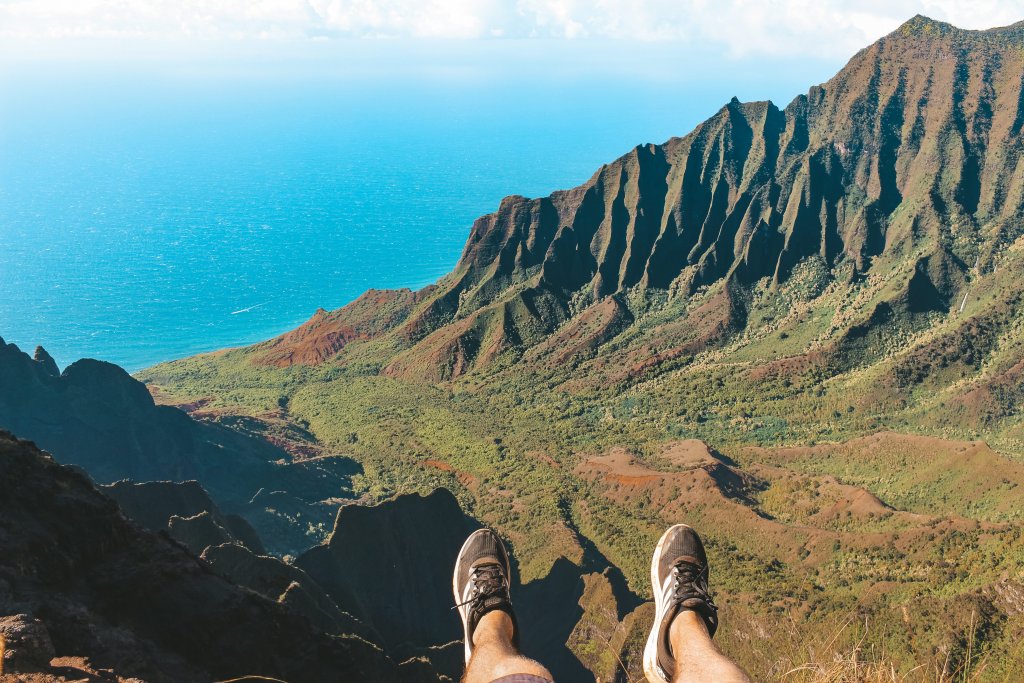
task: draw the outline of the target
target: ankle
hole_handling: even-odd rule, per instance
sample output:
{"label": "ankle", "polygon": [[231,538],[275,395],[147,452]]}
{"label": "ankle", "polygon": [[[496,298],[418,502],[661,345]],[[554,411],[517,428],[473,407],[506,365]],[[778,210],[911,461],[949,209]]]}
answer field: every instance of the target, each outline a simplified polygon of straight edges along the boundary
{"label": "ankle", "polygon": [[502,610],[494,610],[481,617],[472,635],[474,643],[478,646],[490,642],[506,642],[511,643],[513,636],[513,623],[509,614]]}
{"label": "ankle", "polygon": [[706,640],[711,640],[707,626],[702,616],[693,610],[689,609],[681,609],[673,618],[669,626],[669,638],[670,650],[674,652],[684,649],[689,645]]}

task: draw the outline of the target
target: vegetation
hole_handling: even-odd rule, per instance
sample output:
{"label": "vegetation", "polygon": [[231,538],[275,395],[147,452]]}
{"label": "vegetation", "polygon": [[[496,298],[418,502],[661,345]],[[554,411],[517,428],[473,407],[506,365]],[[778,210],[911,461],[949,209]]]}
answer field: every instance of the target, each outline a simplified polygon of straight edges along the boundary
{"label": "vegetation", "polygon": [[[951,436],[952,429],[934,430],[917,418],[935,397],[896,389],[886,396],[875,387],[871,402],[856,395],[876,368],[855,369],[820,382],[812,374],[750,378],[757,360],[714,362],[706,351],[667,375],[609,387],[566,389],[579,370],[568,366],[545,371],[511,362],[443,384],[410,382],[338,360],[315,366],[272,368],[252,364],[253,350],[240,350],[158,366],[143,375],[169,402],[207,401],[204,408],[299,424],[329,450],[356,458],[364,467],[354,486],[371,501],[442,486],[453,491],[471,514],[499,529],[510,541],[523,581],[543,577],[559,556],[599,569],[600,558],[621,569],[633,593],[645,597],[649,550],[667,523],[683,518],[707,535],[716,588],[725,607],[722,641],[758,677],[767,680],[1014,680],[1023,661],[1017,643],[1023,626],[1000,600],[1000,585],[1019,581],[1024,564],[1020,541],[1024,464],[979,442],[921,436],[929,431]],[[718,446],[727,470],[745,476],[738,491],[723,481],[697,479],[706,469],[676,463],[664,454],[666,444],[692,437]],[[614,448],[627,448],[633,460],[667,479],[668,492],[586,472],[583,463]],[[878,506],[859,509],[856,497],[862,488],[877,496]],[[821,633],[838,634],[831,643],[814,640]],[[980,438],[961,423],[955,433]],[[881,362],[898,363],[901,353],[890,353]],[[903,406],[889,414],[879,406]],[[753,343],[740,347],[751,357]]]}
{"label": "vegetation", "polygon": [[[573,190],[534,200],[514,196],[474,224],[463,258],[452,273],[422,292],[373,292],[266,344],[159,365],[141,374],[163,401],[301,426],[329,451],[352,456],[365,467],[355,486],[369,500],[442,486],[454,491],[468,511],[510,539],[522,580],[540,579],[560,556],[588,570],[619,569],[634,597],[647,595],[648,554],[665,525],[685,519],[707,537],[716,589],[724,606],[722,642],[759,680],[1018,681],[1024,674],[1024,551],[1020,542],[1024,483],[1024,310],[1020,273],[1024,271],[1024,198],[1013,150],[1019,150],[1024,36],[1019,26],[973,33],[918,17],[855,57],[836,77],[781,110],[770,103],[731,103],[691,133],[660,146],[639,146]],[[571,647],[595,672],[635,679],[638,611],[607,617],[608,593],[592,582]],[[955,105],[931,103],[933,92],[952,92]]]}

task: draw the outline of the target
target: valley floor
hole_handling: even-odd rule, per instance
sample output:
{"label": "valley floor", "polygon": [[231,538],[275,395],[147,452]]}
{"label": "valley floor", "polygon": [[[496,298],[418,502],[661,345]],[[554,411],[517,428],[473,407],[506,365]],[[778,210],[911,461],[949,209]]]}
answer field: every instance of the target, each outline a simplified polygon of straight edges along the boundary
{"label": "valley floor", "polygon": [[[849,438],[800,446],[773,445],[806,428],[767,416],[729,420],[714,415],[713,405],[689,413],[701,417],[684,425],[648,411],[630,392],[600,401],[505,374],[441,386],[410,383],[327,365],[248,373],[245,350],[158,367],[142,375],[161,401],[187,406],[196,418],[221,422],[249,419],[276,442],[297,453],[340,453],[358,460],[364,471],[353,482],[363,501],[382,500],[399,493],[449,488],[472,516],[500,531],[510,544],[522,582],[543,581],[566,559],[584,576],[578,620],[567,642],[574,655],[599,680],[635,680],[650,610],[646,573],[652,545],[666,525],[685,520],[707,537],[714,587],[723,608],[720,643],[760,680],[922,680],[1014,680],[1024,674],[1024,545],[1020,541],[1024,508],[1024,462],[996,451],[983,442],[884,430],[856,435],[855,419],[816,426],[845,431]],[[719,392],[716,402],[733,407]]]}

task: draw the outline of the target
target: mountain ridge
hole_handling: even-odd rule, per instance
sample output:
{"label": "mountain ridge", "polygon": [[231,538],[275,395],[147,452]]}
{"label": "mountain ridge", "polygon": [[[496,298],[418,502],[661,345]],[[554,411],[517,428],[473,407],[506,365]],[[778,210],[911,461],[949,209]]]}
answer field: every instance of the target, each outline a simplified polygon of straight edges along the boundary
{"label": "mountain ridge", "polygon": [[[156,403],[146,386],[115,365],[91,359],[80,359],[59,372],[51,357],[39,346],[34,358],[0,339],[0,425],[56,454],[62,463],[82,467],[98,484],[112,484],[128,478],[138,482],[199,480],[226,513],[235,513],[247,519],[274,551],[297,553],[318,541],[316,534],[309,536],[281,519],[297,512],[315,525],[328,525],[339,502],[348,495],[350,478],[360,469],[351,459],[307,453],[308,443],[290,444],[291,452],[278,445],[264,422],[262,434],[212,419],[197,421],[178,408]],[[266,488],[272,485],[295,492],[287,503],[281,490]]]}
{"label": "mountain ridge", "polygon": [[[1020,575],[1018,488],[1024,451],[1024,324],[1024,219],[1024,24],[986,31],[965,31],[918,17],[854,55],[839,73],[784,106],[733,99],[690,133],[658,145],[638,145],[578,186],[538,198],[512,196],[475,222],[454,270],[421,291],[370,292],[339,310],[319,313],[299,330],[259,345],[159,365],[139,374],[164,401],[186,406],[201,400],[225,413],[264,414],[280,405],[323,444],[350,455],[365,468],[356,487],[371,499],[447,487],[471,515],[507,538],[525,583],[602,557],[635,596],[646,595],[649,552],[666,525],[686,521],[704,534],[723,608],[722,644],[762,679],[850,664],[838,678],[863,679],[862,652],[883,671],[914,677],[1019,678],[1023,664],[1010,648],[1022,632],[1014,578]],[[646,606],[612,612],[606,596],[618,590],[592,577],[583,579],[579,621],[567,644],[595,678],[635,671]],[[712,445],[720,457],[683,457],[694,440]],[[841,622],[853,612],[864,618],[855,634]],[[805,668],[808,651],[832,653]],[[614,657],[597,655],[614,638]]]}
{"label": "mountain ridge", "polygon": [[[476,220],[453,272],[419,293],[372,291],[334,313],[321,312],[297,330],[258,347],[256,362],[277,365],[324,363],[354,343],[391,339],[382,372],[407,379],[448,380],[492,364],[504,354],[522,355],[568,325],[568,337],[588,337],[579,350],[585,355],[619,335],[652,309],[698,302],[700,335],[679,345],[683,350],[716,344],[749,325],[750,289],[763,279],[778,288],[800,264],[820,259],[831,280],[852,281],[877,275],[894,280],[893,291],[876,304],[898,309],[896,317],[914,329],[927,314],[948,312],[976,270],[990,269],[996,255],[1021,234],[1017,222],[1024,209],[1024,181],[1008,150],[1020,149],[1022,123],[1019,51],[1005,49],[1024,43],[1024,22],[988,31],[966,31],[917,16],[856,55],[834,78],[793,99],[783,110],[770,102],[741,103],[735,98],[690,133],[658,145],[640,145],[599,170],[583,185],[534,199],[514,195],[503,199],[497,211]],[[893,314],[878,309],[861,313],[855,323],[871,329]]]}

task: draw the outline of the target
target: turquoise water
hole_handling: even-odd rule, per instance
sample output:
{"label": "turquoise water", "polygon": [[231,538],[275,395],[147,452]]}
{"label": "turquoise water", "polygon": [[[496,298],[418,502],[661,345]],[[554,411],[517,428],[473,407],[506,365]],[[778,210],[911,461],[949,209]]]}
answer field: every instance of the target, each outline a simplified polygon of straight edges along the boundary
{"label": "turquoise water", "polygon": [[456,262],[473,219],[494,209],[505,194],[541,195],[583,182],[602,164],[638,145],[685,133],[733,95],[732,87],[678,88],[625,81],[575,84],[335,83],[258,80],[78,78],[6,78],[0,108],[0,336],[27,349],[42,343],[62,366],[80,357],[102,358],[136,370],[164,360],[270,338],[306,320],[317,307],[337,308],[369,288],[422,287],[448,272]]}

